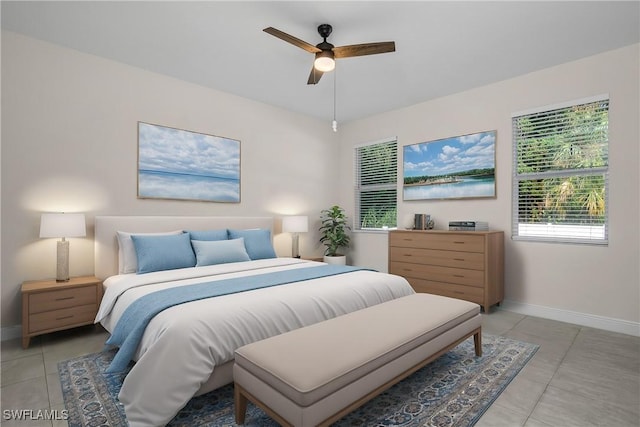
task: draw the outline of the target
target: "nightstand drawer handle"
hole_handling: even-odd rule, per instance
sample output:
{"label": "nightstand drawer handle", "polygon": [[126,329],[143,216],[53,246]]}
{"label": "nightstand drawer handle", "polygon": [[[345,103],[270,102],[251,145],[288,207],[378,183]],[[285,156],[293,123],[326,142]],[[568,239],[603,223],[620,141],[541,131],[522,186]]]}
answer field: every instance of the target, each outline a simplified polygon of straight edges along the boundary
{"label": "nightstand drawer handle", "polygon": [[68,296],[70,297],[66,297],[56,298],[56,301],[70,300],[76,298],[73,296]]}
{"label": "nightstand drawer handle", "polygon": [[55,319],[58,320],[62,320],[71,318],[75,317],[72,315],[68,315],[70,316],[65,316],[57,318]]}

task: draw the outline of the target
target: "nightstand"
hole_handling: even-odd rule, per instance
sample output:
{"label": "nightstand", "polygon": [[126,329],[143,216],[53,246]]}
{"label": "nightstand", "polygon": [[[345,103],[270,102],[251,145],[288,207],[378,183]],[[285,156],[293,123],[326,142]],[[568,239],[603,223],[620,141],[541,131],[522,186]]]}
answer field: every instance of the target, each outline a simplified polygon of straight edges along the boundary
{"label": "nightstand", "polygon": [[22,347],[27,349],[32,337],[56,331],[64,330],[84,325],[93,324],[95,319],[102,296],[102,280],[92,276],[83,277],[75,277],[65,282],[58,282],[53,279],[49,280],[31,281],[24,282],[21,287],[22,297]]}

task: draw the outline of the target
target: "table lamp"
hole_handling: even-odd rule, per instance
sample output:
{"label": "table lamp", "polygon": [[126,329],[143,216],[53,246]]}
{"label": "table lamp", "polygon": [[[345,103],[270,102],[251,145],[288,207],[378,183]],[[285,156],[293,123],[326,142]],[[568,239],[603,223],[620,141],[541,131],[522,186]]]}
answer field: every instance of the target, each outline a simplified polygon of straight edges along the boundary
{"label": "table lamp", "polygon": [[68,237],[82,237],[86,236],[86,230],[85,215],[81,213],[44,213],[41,215],[40,234],[40,238],[56,238],[60,236],[61,240],[57,242],[57,262],[56,281],[63,282],[69,280],[69,242],[64,239]]}
{"label": "table lamp", "polygon": [[292,257],[296,258],[300,258],[299,251],[299,233],[308,231],[308,216],[288,216],[283,218],[282,228],[283,232],[287,232],[292,233]]}

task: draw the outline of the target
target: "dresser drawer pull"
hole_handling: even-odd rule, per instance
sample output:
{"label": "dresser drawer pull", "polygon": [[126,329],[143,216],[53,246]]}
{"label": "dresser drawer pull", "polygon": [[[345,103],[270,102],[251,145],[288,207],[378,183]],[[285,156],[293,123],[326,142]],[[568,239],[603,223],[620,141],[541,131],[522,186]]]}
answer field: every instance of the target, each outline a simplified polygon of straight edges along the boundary
{"label": "dresser drawer pull", "polygon": [[70,316],[65,316],[56,318],[56,320],[60,320],[69,319],[74,317],[74,315],[68,315]]}
{"label": "dresser drawer pull", "polygon": [[462,291],[453,291],[453,293],[458,294],[464,294],[464,292]]}
{"label": "dresser drawer pull", "polygon": [[463,241],[455,241],[452,243],[457,244],[465,244],[465,242]]}
{"label": "dresser drawer pull", "polygon": [[414,271],[413,270],[408,268],[403,268],[403,271],[410,272]]}
{"label": "dresser drawer pull", "polygon": [[70,300],[76,298],[73,296],[68,296],[70,297],[66,297],[56,298],[56,301]]}
{"label": "dresser drawer pull", "polygon": [[455,261],[465,261],[465,259],[461,258],[454,258]]}
{"label": "dresser drawer pull", "polygon": [[464,275],[454,274],[452,275],[455,277],[463,278],[465,277]]}
{"label": "dresser drawer pull", "polygon": [[403,254],[404,257],[410,257],[413,255],[409,254]]}

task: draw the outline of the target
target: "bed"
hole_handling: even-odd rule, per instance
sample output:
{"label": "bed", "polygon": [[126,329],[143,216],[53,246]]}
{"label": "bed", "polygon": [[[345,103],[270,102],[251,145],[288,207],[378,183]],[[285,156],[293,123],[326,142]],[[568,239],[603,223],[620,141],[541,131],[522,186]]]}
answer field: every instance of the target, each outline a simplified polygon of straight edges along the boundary
{"label": "bed", "polygon": [[[246,283],[262,283],[256,288],[241,292],[233,292],[168,306],[150,319],[131,356],[135,363],[125,379],[119,395],[131,426],[155,426],[167,424],[191,398],[232,382],[233,353],[236,349],[247,344],[344,314],[414,293],[407,281],[402,277],[366,270],[355,270],[262,287],[273,277],[284,275],[292,277],[330,267],[322,263],[292,258],[272,257],[273,217],[178,217],[156,216],[98,216],[95,220],[95,275],[104,280],[104,295],[96,320],[115,336],[119,335],[116,325],[144,299],[158,295],[182,296],[197,288],[233,287]],[[171,247],[174,252],[186,239],[184,230],[191,231],[189,240],[192,246],[198,266],[158,269],[154,252],[143,252],[148,241],[181,241]],[[219,234],[221,230],[226,230],[229,242],[209,243],[195,242],[190,237],[204,238]],[[243,242],[248,258],[243,255],[236,258],[239,241]],[[131,271],[132,248],[140,252],[132,254],[141,262]],[[255,238],[259,233],[261,239],[257,245]],[[265,234],[270,237],[267,245],[264,240]],[[132,247],[127,237],[136,243]]]}

